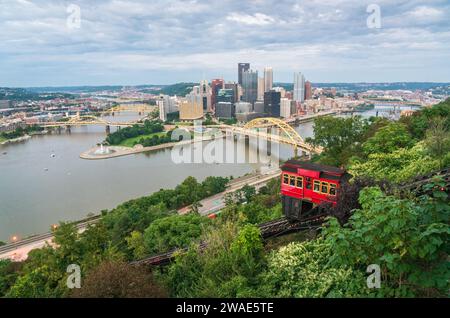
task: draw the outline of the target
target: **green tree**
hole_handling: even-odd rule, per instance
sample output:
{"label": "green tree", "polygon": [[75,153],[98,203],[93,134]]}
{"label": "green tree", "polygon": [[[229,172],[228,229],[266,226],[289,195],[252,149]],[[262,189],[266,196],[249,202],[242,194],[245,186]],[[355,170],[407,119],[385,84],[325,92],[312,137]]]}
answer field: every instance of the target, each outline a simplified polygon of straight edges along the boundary
{"label": "green tree", "polygon": [[333,253],[330,258],[330,264],[337,266],[351,266],[355,268],[365,268],[371,264],[379,264],[382,270],[382,287],[377,296],[399,297],[410,296],[429,296],[444,295],[448,292],[450,275],[448,259],[448,250],[450,229],[448,223],[450,212],[450,207],[446,193],[436,190],[431,197],[423,196],[416,200],[406,199],[401,199],[383,194],[378,187],[370,187],[361,191],[360,196],[361,209],[355,211],[347,226],[341,227],[336,219],[332,218],[324,229],[324,236],[327,243],[331,246]]}
{"label": "green tree", "polygon": [[205,193],[206,196],[210,196],[215,194],[220,193],[225,191],[229,180],[228,178],[220,177],[216,177],[208,176],[202,183]]}
{"label": "green tree", "polygon": [[241,231],[236,223],[227,221],[219,224],[205,234],[202,241],[206,243],[206,248],[200,250],[196,245],[191,246],[187,254],[179,255],[176,259],[175,263],[171,265],[165,278],[172,296],[181,297],[246,297],[255,296],[255,290],[259,283],[258,274],[263,270],[265,262],[262,252],[262,244],[259,229],[249,226]]}
{"label": "green tree", "polygon": [[391,123],[386,126],[381,128],[376,132],[374,136],[368,139],[363,145],[363,150],[366,155],[378,153],[390,153],[400,148],[408,148],[413,145],[413,141],[411,136],[408,131],[406,125],[401,123]]}
{"label": "green tree", "polygon": [[423,139],[427,130],[429,127],[429,123],[434,121],[438,117],[445,119],[445,126],[450,128],[450,97],[447,100],[433,106],[424,108],[419,111],[415,112],[412,116],[406,117],[402,117],[399,121],[406,123],[412,135],[416,139]]}
{"label": "green tree", "polygon": [[329,116],[325,116],[314,119],[314,137],[306,140],[317,146],[321,146],[325,148],[324,153],[319,157],[319,161],[325,164],[340,166],[347,163],[349,158],[359,151],[360,143],[362,141],[369,126],[369,122],[363,119],[359,116],[354,117],[342,118]]}
{"label": "green tree", "polygon": [[438,160],[440,168],[444,168],[445,164],[450,164],[450,133],[447,126],[445,128],[445,120],[441,117],[437,117],[430,123],[429,128],[426,132],[425,137],[425,146],[430,155]]}
{"label": "green tree", "polygon": [[137,231],[133,231],[130,236],[126,238],[127,243],[128,247],[133,253],[133,257],[136,259],[140,259],[144,258],[147,254],[146,250],[143,236],[141,232]]}
{"label": "green tree", "polygon": [[19,275],[19,271],[21,266],[21,264],[16,262],[12,262],[8,260],[0,260],[0,298],[5,296],[5,295],[16,280]]}
{"label": "green tree", "polygon": [[174,248],[180,248],[188,246],[193,241],[201,236],[203,227],[208,223],[209,219],[199,215],[193,214],[188,214],[186,215],[176,215],[163,218],[154,221],[145,231],[143,236],[147,254],[151,254],[169,251]]}
{"label": "green tree", "polygon": [[395,182],[403,182],[413,177],[431,172],[439,168],[439,162],[427,154],[423,142],[416,143],[416,145],[409,149],[403,148],[396,150],[391,153],[380,153],[370,154],[366,160],[357,159],[353,159],[349,168],[349,172],[354,176],[366,176],[374,178],[376,180],[387,180]]}
{"label": "green tree", "polygon": [[259,288],[261,296],[266,297],[357,297],[368,296],[367,286],[363,272],[344,266],[330,266],[329,259],[333,253],[333,246],[319,239],[318,240],[308,241],[300,243],[291,243],[274,252],[269,256],[268,265],[268,269],[262,275],[262,282]]}

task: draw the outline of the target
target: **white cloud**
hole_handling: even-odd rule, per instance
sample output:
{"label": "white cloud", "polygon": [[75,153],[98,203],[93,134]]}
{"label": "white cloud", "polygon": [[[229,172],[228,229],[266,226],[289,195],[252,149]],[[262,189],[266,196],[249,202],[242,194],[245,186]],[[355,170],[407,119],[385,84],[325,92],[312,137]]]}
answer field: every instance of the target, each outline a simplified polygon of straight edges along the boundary
{"label": "white cloud", "polygon": [[[0,0],[0,85],[33,81],[34,85],[46,85],[45,80],[73,80],[79,82],[94,78],[100,84],[116,79],[125,83],[139,80],[156,83],[183,80],[197,80],[204,71],[214,76],[229,74],[229,79],[234,80],[236,62],[245,61],[252,62],[252,67],[260,69],[266,65],[273,65],[276,80],[290,80],[292,69],[304,69],[314,81],[329,81],[334,76],[344,81],[358,80],[363,73],[368,82],[373,73],[390,80],[390,70],[396,69],[395,79],[421,80],[424,66],[416,61],[426,61],[430,74],[442,74],[450,68],[450,22],[446,17],[450,15],[450,3],[440,0],[377,0],[382,12],[382,29],[368,29],[366,23],[367,16],[366,7],[370,1],[350,0],[254,0],[250,1],[230,0],[217,1],[175,0],[98,0],[75,0],[81,8],[82,22],[80,30],[68,30],[66,26],[66,6],[72,1],[46,0],[35,1],[17,0]],[[82,68],[85,74],[77,75]],[[182,79],[177,74],[184,74]]]}
{"label": "white cloud", "polygon": [[243,14],[234,12],[227,16],[227,20],[247,25],[253,25],[262,26],[272,24],[276,22],[276,20],[272,17],[265,14],[260,13],[256,13],[252,15],[248,14]]}

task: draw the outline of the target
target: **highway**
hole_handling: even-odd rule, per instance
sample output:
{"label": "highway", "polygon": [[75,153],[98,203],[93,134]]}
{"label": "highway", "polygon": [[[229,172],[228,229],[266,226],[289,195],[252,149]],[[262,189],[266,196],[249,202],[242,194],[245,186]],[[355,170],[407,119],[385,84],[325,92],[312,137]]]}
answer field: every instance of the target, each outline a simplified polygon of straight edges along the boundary
{"label": "highway", "polygon": [[[199,209],[199,213],[205,216],[216,212],[225,207],[224,197],[228,193],[236,191],[247,185],[254,186],[258,189],[265,185],[270,180],[279,176],[280,172],[278,168],[274,169],[268,170],[265,173],[255,174],[244,176],[231,181],[226,191],[204,199],[200,201],[201,206]],[[40,234],[12,243],[0,247],[0,259],[9,259],[13,261],[23,261],[28,257],[28,253],[32,250],[42,248],[48,245],[53,246],[53,233],[51,232]],[[75,225],[80,233],[84,231],[88,226],[96,223],[100,220],[100,216],[96,216],[86,220],[80,221]],[[178,212],[181,214],[185,214],[192,210],[190,206],[182,208]]]}
{"label": "highway", "polygon": [[[258,190],[258,189],[267,184],[267,182],[275,178],[279,177],[280,173],[280,169],[272,169],[263,174],[254,175],[240,178],[235,181],[230,183],[229,187],[226,191],[207,198],[200,201],[199,213],[202,215],[208,215],[217,212],[226,206],[224,201],[226,194],[234,192],[240,189],[246,185],[253,186]],[[182,214],[188,213],[191,209],[191,205],[186,207],[181,209],[180,208],[179,213]]]}

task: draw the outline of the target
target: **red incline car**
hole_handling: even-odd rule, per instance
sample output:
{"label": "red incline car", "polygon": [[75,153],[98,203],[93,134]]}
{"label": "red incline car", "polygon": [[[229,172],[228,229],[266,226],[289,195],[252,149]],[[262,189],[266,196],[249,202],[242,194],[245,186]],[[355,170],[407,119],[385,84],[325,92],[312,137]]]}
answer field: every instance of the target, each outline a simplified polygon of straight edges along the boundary
{"label": "red incline car", "polygon": [[313,206],[326,202],[336,205],[339,186],[350,179],[351,175],[344,170],[339,168],[304,161],[292,160],[288,160],[281,168],[282,172],[281,177],[281,192],[284,215],[289,219],[299,220],[306,216]]}

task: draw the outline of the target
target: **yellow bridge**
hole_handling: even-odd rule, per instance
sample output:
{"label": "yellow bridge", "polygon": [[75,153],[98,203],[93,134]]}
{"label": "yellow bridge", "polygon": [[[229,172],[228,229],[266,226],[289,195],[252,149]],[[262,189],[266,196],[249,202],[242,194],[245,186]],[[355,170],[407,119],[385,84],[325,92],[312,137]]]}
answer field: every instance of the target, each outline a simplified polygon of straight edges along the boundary
{"label": "yellow bridge", "polygon": [[[315,146],[308,143],[304,140],[294,128],[284,121],[276,118],[258,118],[249,122],[242,127],[225,125],[216,126],[222,129],[229,132],[257,138],[261,138],[279,143],[290,145],[294,147],[296,153],[298,149],[311,154],[319,154],[323,152],[323,148],[319,146]],[[270,127],[274,127],[279,129],[280,134],[274,134],[270,132]],[[261,128],[265,128],[265,130],[261,132]]]}
{"label": "yellow bridge", "polygon": [[47,122],[39,124],[39,126],[44,127],[53,127],[76,126],[83,126],[96,125],[100,125],[108,127],[127,127],[132,126],[139,123],[137,121],[133,122],[113,122],[107,121],[101,118],[89,115],[81,116],[78,113],[76,116],[70,117],[69,121]]}
{"label": "yellow bridge", "polygon": [[151,106],[147,104],[120,104],[122,105],[115,106],[109,109],[102,112],[106,114],[110,113],[121,112],[150,113],[157,109],[157,106]]}

